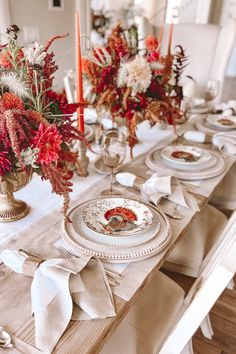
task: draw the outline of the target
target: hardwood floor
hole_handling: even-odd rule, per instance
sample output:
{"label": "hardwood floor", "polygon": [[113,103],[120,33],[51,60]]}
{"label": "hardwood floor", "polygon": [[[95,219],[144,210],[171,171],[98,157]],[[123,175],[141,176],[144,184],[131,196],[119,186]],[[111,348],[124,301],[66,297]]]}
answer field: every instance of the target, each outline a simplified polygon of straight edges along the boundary
{"label": "hardwood floor", "polygon": [[[200,329],[196,332],[193,338],[193,344],[194,354],[236,354],[236,289],[232,290],[226,289],[222,294],[213,307],[210,312],[210,316],[214,332],[214,336],[212,340],[209,340],[204,337],[203,336]],[[187,292],[190,288],[195,279],[175,273],[167,271],[161,270],[164,272],[170,277],[174,280]],[[236,275],[234,279],[236,285]]]}

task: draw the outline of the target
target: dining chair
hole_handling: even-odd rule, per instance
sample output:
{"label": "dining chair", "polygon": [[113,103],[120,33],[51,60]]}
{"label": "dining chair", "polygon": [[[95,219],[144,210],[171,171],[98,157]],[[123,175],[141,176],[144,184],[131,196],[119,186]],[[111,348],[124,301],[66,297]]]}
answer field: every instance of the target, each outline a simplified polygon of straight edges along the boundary
{"label": "dining chair", "polygon": [[[222,231],[227,223],[227,217],[220,211],[214,207],[207,204],[201,211],[190,226],[185,232],[181,240],[177,244],[164,263],[163,268],[173,272],[182,274],[196,278],[198,277],[204,260],[207,255],[221,235]],[[209,316],[207,316],[201,325],[201,330],[204,336],[209,339],[212,339],[214,333]],[[228,288],[232,289],[234,286],[233,280],[228,284]]]}
{"label": "dining chair", "polygon": [[[174,49],[177,45],[181,45],[185,49],[188,60],[188,64],[184,71],[184,76],[190,75],[196,82],[194,90],[188,79],[183,81],[184,90],[191,86],[191,92],[196,97],[203,97],[205,93],[207,84],[210,79],[219,80],[220,84],[220,89],[217,97],[214,102],[219,102],[221,98],[223,85],[228,63],[234,46],[236,35],[236,22],[234,19],[230,19],[223,27],[217,25],[209,24],[182,23],[174,25],[172,45],[172,50],[174,53]],[[140,18],[138,24],[139,39],[145,38],[149,34],[154,34],[158,36],[159,28],[154,25],[152,27],[145,18],[141,22]],[[161,47],[161,52],[166,53],[169,40],[169,24],[165,24],[163,27],[163,37]]]}
{"label": "dining chair", "polygon": [[220,236],[223,229],[227,223],[227,217],[220,211],[212,206],[207,204],[201,211],[190,226],[185,232],[181,240],[176,245],[172,252],[171,252],[163,266],[165,269],[192,277],[197,277],[201,268],[203,260]]}
{"label": "dining chair", "polygon": [[163,344],[159,354],[180,353],[182,349],[189,340],[192,337],[202,321],[202,319],[206,316],[230,281],[233,277],[236,271],[236,212],[234,212],[225,227],[220,237],[207,256],[204,261],[201,268],[200,274],[190,290],[184,301],[186,306],[186,308],[170,334]]}
{"label": "dining chair", "polygon": [[222,182],[218,188],[217,188],[212,197],[209,203],[221,210],[228,212],[235,210],[236,210],[236,186],[235,182],[236,176],[236,165],[234,164],[233,166],[224,178]]}
{"label": "dining chair", "polygon": [[184,354],[193,354],[191,339],[197,329],[234,275],[236,268],[236,260],[235,256],[236,248],[236,211],[227,223],[218,240],[214,245],[203,262],[200,273],[185,298],[183,298],[183,290],[166,276],[159,272],[156,275],[144,289],[140,297],[127,314],[111,337],[101,350],[100,354],[120,354],[124,353],[135,354],[143,353],[148,354]]}

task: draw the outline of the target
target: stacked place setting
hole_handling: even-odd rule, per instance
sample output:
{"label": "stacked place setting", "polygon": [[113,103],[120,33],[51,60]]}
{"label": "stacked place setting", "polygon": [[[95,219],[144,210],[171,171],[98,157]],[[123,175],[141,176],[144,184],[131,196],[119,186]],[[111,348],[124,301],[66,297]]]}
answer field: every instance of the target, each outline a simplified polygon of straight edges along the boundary
{"label": "stacked place setting", "polygon": [[195,180],[206,179],[214,177],[220,174],[224,171],[224,160],[218,153],[208,150],[190,145],[171,145],[161,149],[155,149],[150,152],[147,156],[145,161],[148,168],[154,171],[163,173],[163,171],[171,175],[173,175],[182,180]]}
{"label": "stacked place setting", "polygon": [[213,135],[220,132],[227,132],[234,131],[236,128],[236,117],[231,115],[219,114],[208,114],[202,117],[197,117],[195,121],[195,127],[196,129],[209,135]]}
{"label": "stacked place setting", "polygon": [[78,255],[96,256],[105,262],[122,263],[132,262],[148,258],[156,254],[166,247],[170,240],[171,236],[171,232],[170,225],[166,216],[155,207],[136,199],[119,196],[111,195],[97,197],[78,204],[77,206],[70,210],[68,216],[71,222],[65,220],[62,226],[62,237],[67,246],[71,249]]}

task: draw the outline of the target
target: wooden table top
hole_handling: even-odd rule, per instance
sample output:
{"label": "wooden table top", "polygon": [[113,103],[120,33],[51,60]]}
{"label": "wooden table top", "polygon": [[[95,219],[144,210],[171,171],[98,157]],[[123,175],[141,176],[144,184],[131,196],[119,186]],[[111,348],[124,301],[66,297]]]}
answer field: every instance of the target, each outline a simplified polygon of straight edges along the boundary
{"label": "wooden table top", "polygon": [[[174,234],[173,240],[161,254],[156,264],[152,270],[145,278],[129,301],[124,300],[118,296],[114,296],[115,305],[117,314],[116,317],[99,320],[81,321],[71,321],[66,331],[57,345],[53,353],[62,354],[66,353],[75,354],[93,354],[98,353],[106,341],[111,335],[122,319],[138,297],[142,295],[143,288],[151,281],[154,274],[161,266],[175,245],[181,238],[188,227],[190,227],[199,212],[196,211],[191,213],[182,221],[181,228],[175,228],[175,220],[170,220],[173,226]],[[34,329],[34,320],[31,314],[30,294],[31,278],[13,272],[3,264],[0,264],[0,324],[6,328],[13,336],[13,340],[20,353],[33,353],[39,352],[34,348],[35,344]],[[61,216],[57,213],[55,213],[36,224],[18,234],[1,246],[1,250],[6,248],[13,249],[18,249],[22,248],[43,258],[58,257],[58,250],[51,245],[59,238],[60,232]],[[226,162],[226,172],[217,178],[212,179],[212,187],[209,191],[208,196],[198,195],[200,209],[202,209],[221,182],[226,173],[232,166],[235,160],[229,157]],[[209,180],[201,182],[201,188],[204,184],[209,185]],[[103,185],[98,187],[103,190]],[[106,179],[103,183],[107,184]],[[5,352],[11,352],[10,349]]]}

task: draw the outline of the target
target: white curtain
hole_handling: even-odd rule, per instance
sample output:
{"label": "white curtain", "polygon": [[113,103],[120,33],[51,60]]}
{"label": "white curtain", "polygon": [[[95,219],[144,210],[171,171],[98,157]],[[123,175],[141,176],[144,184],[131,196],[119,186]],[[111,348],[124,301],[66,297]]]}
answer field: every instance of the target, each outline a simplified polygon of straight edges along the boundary
{"label": "white curtain", "polygon": [[10,17],[9,0],[0,0],[0,26],[1,42],[4,42],[4,39],[6,28],[10,26],[11,22]]}

